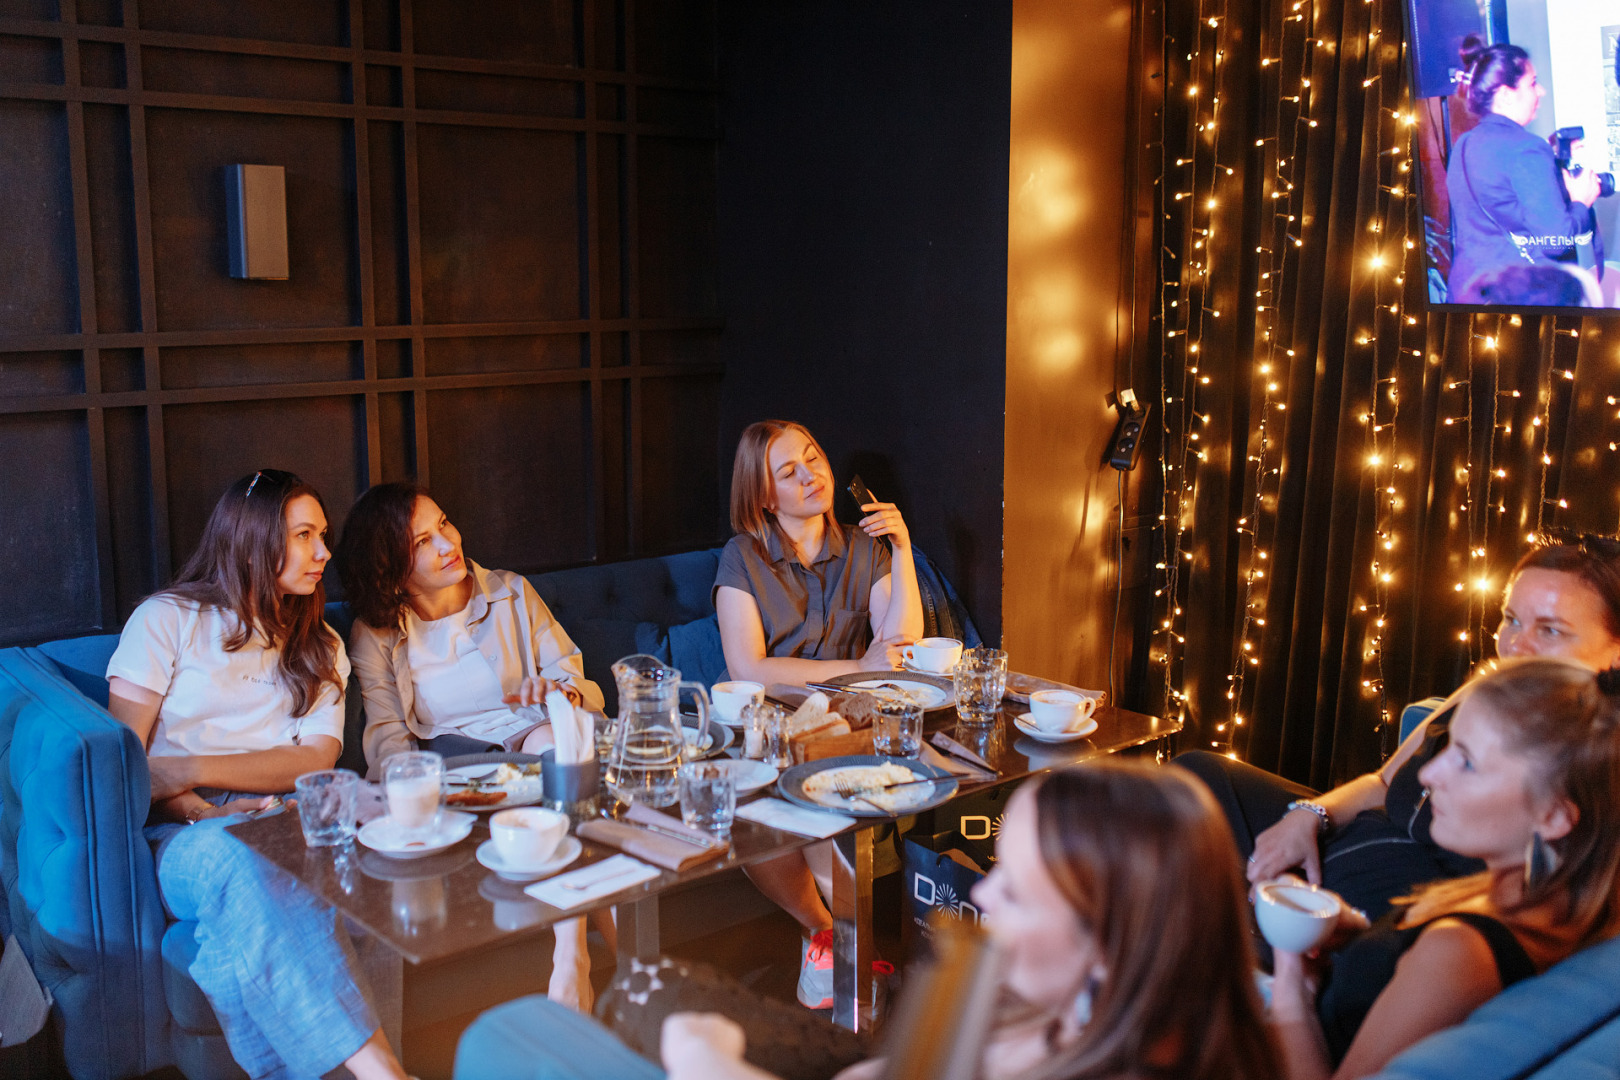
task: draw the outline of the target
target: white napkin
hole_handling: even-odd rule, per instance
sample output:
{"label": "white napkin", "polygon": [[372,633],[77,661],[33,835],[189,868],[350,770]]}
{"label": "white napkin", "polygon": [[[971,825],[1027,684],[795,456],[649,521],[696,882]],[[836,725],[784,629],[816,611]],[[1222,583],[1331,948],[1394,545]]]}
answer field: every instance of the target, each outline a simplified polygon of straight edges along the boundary
{"label": "white napkin", "polygon": [[735,815],[780,830],[817,838],[826,838],[856,824],[856,819],[845,815],[801,807],[776,798],[763,798],[736,808]]}
{"label": "white napkin", "polygon": [[546,711],[551,722],[555,748],[555,760],[560,765],[579,764],[594,757],[595,746],[589,714],[575,708],[571,700],[561,690],[553,690],[546,695]]}
{"label": "white napkin", "polygon": [[623,854],[619,854],[592,865],[527,886],[524,891],[531,897],[559,909],[569,909],[616,893],[659,876],[662,870]]}

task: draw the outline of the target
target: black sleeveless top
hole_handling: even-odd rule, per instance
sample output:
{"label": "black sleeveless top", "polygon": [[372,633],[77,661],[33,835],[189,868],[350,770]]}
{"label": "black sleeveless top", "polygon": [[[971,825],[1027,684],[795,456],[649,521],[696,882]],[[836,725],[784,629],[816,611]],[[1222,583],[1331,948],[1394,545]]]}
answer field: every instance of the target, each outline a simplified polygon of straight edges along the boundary
{"label": "black sleeveless top", "polygon": [[1461,912],[1449,913],[1410,927],[1397,926],[1407,906],[1397,907],[1333,956],[1329,977],[1318,998],[1318,1014],[1335,1068],[1342,1060],[1373,1003],[1393,978],[1398,962],[1427,926],[1440,919],[1451,918],[1465,923],[1481,934],[1489,945],[1503,989],[1537,973],[1531,959],[1508,928],[1498,920],[1478,913]]}

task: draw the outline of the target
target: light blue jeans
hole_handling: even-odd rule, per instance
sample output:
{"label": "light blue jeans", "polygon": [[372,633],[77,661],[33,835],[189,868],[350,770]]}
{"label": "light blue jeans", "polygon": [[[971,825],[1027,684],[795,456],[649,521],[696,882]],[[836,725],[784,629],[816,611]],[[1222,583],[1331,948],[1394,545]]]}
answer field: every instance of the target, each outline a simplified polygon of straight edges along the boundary
{"label": "light blue jeans", "polygon": [[223,826],[242,819],[233,817],[207,819],[191,826],[156,826],[147,833],[157,845],[158,879],[164,903],[175,919],[196,921],[197,954],[189,972],[212,1005],[236,1061],[254,1080],[304,1080],[324,1075],[356,1053],[379,1025],[357,982],[353,947],[335,912],[226,832]]}
{"label": "light blue jeans", "polygon": [[467,1028],[458,1045],[454,1070],[455,1080],[665,1080],[665,1071],[629,1049],[612,1032],[594,1020],[538,995],[515,1000],[486,1011]]}

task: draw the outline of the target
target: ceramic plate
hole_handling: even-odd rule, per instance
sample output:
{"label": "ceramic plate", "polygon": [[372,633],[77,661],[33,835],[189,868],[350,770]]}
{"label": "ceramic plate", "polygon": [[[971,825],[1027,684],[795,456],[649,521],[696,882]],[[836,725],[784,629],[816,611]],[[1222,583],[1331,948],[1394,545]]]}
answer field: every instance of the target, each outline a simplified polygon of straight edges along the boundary
{"label": "ceramic plate", "polygon": [[688,752],[685,759],[690,761],[703,760],[720,756],[732,743],[736,736],[735,731],[717,720],[710,719],[707,732],[699,739],[693,716],[693,724],[684,726],[683,730],[687,743]]}
{"label": "ceramic plate", "polygon": [[843,687],[852,691],[880,691],[887,687],[895,687],[911,696],[927,711],[948,708],[955,704],[954,682],[952,678],[933,674],[869,671],[840,676],[827,680],[826,685]]}
{"label": "ceramic plate", "polygon": [[565,836],[551,857],[539,865],[531,868],[516,868],[507,866],[502,859],[494,840],[488,840],[478,846],[475,855],[481,864],[503,878],[512,881],[530,881],[548,876],[569,865],[578,858],[583,849],[581,841],[573,836]]}
{"label": "ceramic plate", "polygon": [[1088,718],[1078,730],[1053,734],[1042,731],[1021,714],[1013,717],[1013,722],[1021,733],[1040,742],[1051,743],[1066,743],[1086,738],[1097,730],[1099,724],[1095,718]]}
{"label": "ceramic plate", "polygon": [[476,819],[475,815],[446,808],[442,813],[438,828],[431,834],[421,838],[406,832],[391,816],[375,819],[360,828],[357,835],[360,842],[375,851],[393,858],[415,859],[442,851],[457,843],[469,834]]}
{"label": "ceramic plate", "polygon": [[[503,762],[482,762],[475,764],[463,764],[446,768],[446,798],[472,790],[503,795],[502,800],[484,805],[459,805],[446,802],[458,810],[488,812],[537,803],[543,799],[543,785],[540,775],[526,773],[504,784],[495,784],[493,774]],[[475,778],[486,778],[479,786],[456,782]],[[506,762],[521,771],[528,761]],[[530,755],[511,755],[537,762]]]}
{"label": "ceramic plate", "polygon": [[778,770],[774,767],[761,761],[742,759],[724,759],[714,763],[725,769],[733,776],[736,790],[736,795],[740,798],[765,788],[777,780],[779,775]]}
{"label": "ceramic plate", "polygon": [[[872,755],[851,755],[808,762],[783,771],[778,780],[778,790],[789,801],[817,810],[832,810],[858,817],[889,818],[912,814],[943,804],[956,794],[958,787],[957,779],[945,770],[916,760]],[[847,799],[834,795],[823,801],[806,795],[803,784],[810,776],[835,769],[876,766],[891,763],[905,767],[919,778],[944,777],[938,784],[921,784],[905,789],[905,799],[892,811],[884,811],[859,799]]]}

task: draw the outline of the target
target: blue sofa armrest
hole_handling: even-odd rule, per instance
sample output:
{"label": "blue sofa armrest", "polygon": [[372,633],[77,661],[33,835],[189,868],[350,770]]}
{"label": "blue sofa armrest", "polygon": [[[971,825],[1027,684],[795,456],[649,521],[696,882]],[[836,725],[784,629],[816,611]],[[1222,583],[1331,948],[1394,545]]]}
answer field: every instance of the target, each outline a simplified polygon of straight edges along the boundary
{"label": "blue sofa armrest", "polygon": [[1617,1080],[1620,1076],[1620,941],[1619,937],[1590,947],[1536,977],[1516,984],[1473,1012],[1464,1023],[1429,1037],[1396,1058],[1371,1080]]}
{"label": "blue sofa armrest", "polygon": [[149,781],[144,754],[134,734],[65,679],[51,660],[34,649],[0,649],[0,877],[12,929],[38,978],[56,997],[53,1013],[69,1074],[79,1080],[110,1080],[141,1075],[172,1063],[160,949],[166,919],[158,889],[152,852],[142,832],[149,808]]}

